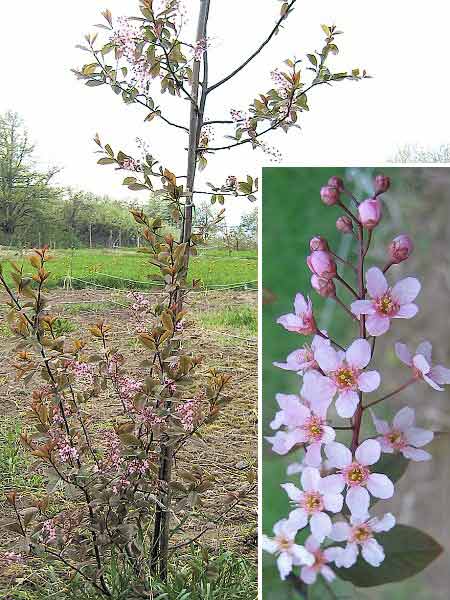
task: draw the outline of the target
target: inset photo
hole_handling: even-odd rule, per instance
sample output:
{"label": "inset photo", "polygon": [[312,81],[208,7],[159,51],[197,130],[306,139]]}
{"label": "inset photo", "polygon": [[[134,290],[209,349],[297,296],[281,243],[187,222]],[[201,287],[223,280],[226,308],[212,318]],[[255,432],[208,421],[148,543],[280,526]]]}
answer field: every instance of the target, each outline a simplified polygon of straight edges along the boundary
{"label": "inset photo", "polygon": [[263,446],[262,563],[264,600],[345,598],[359,600],[447,599],[450,582],[448,567],[450,532],[447,515],[450,426],[450,327],[448,317],[450,282],[450,168],[390,166],[386,168],[263,168],[262,237]]}

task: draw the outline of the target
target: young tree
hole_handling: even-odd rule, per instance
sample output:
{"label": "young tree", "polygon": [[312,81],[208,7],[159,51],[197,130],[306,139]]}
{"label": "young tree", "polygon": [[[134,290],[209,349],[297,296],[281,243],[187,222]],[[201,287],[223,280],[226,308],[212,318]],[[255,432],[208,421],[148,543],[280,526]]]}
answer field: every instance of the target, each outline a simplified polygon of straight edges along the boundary
{"label": "young tree", "polygon": [[[253,201],[258,184],[257,179],[249,175],[241,181],[232,175],[223,183],[209,184],[210,192],[196,188],[196,171],[206,168],[208,158],[220,152],[247,144],[273,153],[265,140],[270,132],[279,129],[287,131],[298,126],[298,120],[302,113],[309,110],[309,94],[315,88],[348,79],[357,80],[366,77],[365,71],[333,72],[328,59],[339,51],[335,39],[342,33],[334,26],[321,25],[326,39],[321,51],[308,53],[304,61],[294,58],[285,61],[283,68],[272,73],[274,87],[263,93],[256,93],[247,112],[238,111],[231,107],[229,113],[210,120],[204,119],[209,99],[218,94],[238,74],[249,68],[255,58],[265,50],[293,12],[297,0],[281,1],[280,13],[272,28],[254,52],[221,79],[214,78],[208,63],[208,23],[210,11],[214,9],[214,0],[199,0],[195,40],[184,38],[184,10],[180,0],[140,0],[138,16],[114,19],[109,9],[102,13],[105,20],[99,27],[107,33],[102,41],[97,33],[87,35],[81,49],[90,53],[92,60],[74,73],[89,87],[107,86],[127,104],[135,104],[143,108],[146,124],[158,118],[168,126],[185,133],[187,153],[186,166],[181,169],[161,165],[153,153],[144,148],[143,157],[137,158],[121,150],[116,152],[97,135],[95,141],[102,156],[98,162],[103,165],[115,165],[117,169],[130,172],[122,182],[131,190],[157,191],[170,205],[172,218],[179,223],[180,235],[174,244],[182,249],[182,267],[175,298],[181,312],[190,256],[196,253],[196,244],[202,240],[202,235],[193,234],[193,213],[196,195],[210,193],[212,202],[223,204],[226,196],[243,196]],[[153,562],[164,578],[167,571],[168,529],[172,456],[170,445],[164,445],[161,456],[160,478],[166,485],[160,495],[155,517]],[[188,102],[189,114],[185,122],[177,122],[164,106],[156,101],[165,93]],[[211,144],[212,127],[223,128],[223,143]],[[150,222],[137,210],[134,218],[147,225],[160,225],[158,219]]]}

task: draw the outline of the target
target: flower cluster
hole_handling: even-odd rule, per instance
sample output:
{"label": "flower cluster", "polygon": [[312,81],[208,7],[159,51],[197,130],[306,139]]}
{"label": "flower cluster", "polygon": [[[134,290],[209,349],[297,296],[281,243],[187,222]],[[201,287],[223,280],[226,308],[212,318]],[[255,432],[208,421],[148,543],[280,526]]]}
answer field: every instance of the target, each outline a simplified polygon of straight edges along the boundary
{"label": "flower cluster", "polygon": [[196,426],[201,421],[202,415],[202,401],[204,396],[200,391],[191,399],[189,399],[177,407],[176,413],[180,421],[182,426],[185,431],[192,432]]}
{"label": "flower cluster", "polygon": [[[299,578],[306,584],[313,584],[319,574],[329,582],[336,576],[331,566],[348,569],[356,564],[359,555],[372,567],[379,567],[386,556],[377,534],[390,531],[396,524],[395,517],[389,512],[379,519],[370,513],[374,499],[388,500],[395,495],[394,482],[379,463],[383,453],[399,455],[411,461],[429,461],[432,455],[421,448],[433,440],[433,432],[416,426],[415,410],[406,406],[397,411],[391,423],[376,414],[378,405],[413,384],[424,380],[433,390],[443,391],[443,385],[450,383],[450,368],[432,364],[430,342],[422,342],[413,353],[401,342],[395,344],[396,355],[410,370],[410,378],[393,392],[374,400],[366,400],[366,394],[374,394],[381,384],[381,373],[369,367],[374,357],[376,339],[390,329],[392,319],[412,319],[419,310],[415,302],[422,286],[415,277],[407,277],[390,285],[385,274],[391,267],[408,259],[414,247],[410,238],[403,234],[393,240],[387,250],[386,263],[383,269],[373,266],[366,271],[364,263],[373,235],[382,215],[381,195],[389,189],[389,177],[376,176],[373,197],[360,202],[348,191],[340,178],[334,177],[320,190],[324,205],[341,207],[345,214],[337,219],[337,230],[356,237],[358,264],[352,266],[357,280],[355,288],[338,271],[338,262],[346,262],[332,252],[327,241],[319,235],[311,240],[307,265],[312,273],[311,285],[320,295],[334,299],[358,327],[358,336],[345,348],[318,327],[312,300],[300,293],[295,296],[293,312],[280,316],[277,321],[286,331],[303,336],[313,336],[311,344],[305,344],[290,353],[284,362],[274,362],[275,367],[296,373],[301,379],[297,394],[276,394],[279,409],[270,425],[275,434],[266,438],[275,453],[283,455],[303,450],[302,462],[290,464],[288,475],[300,474],[300,487],[292,482],[281,484],[293,507],[287,518],[275,524],[273,538],[263,537],[263,549],[275,555],[282,580],[300,565]],[[348,306],[338,298],[336,288],[340,284],[353,293],[354,301]],[[303,546],[296,543],[296,535],[308,526],[310,535]],[[331,408],[349,425],[334,425],[329,418]],[[348,195],[357,208],[356,215],[343,201],[343,195]],[[374,427],[375,434],[361,439],[369,427]],[[336,441],[341,432],[345,439]]]}

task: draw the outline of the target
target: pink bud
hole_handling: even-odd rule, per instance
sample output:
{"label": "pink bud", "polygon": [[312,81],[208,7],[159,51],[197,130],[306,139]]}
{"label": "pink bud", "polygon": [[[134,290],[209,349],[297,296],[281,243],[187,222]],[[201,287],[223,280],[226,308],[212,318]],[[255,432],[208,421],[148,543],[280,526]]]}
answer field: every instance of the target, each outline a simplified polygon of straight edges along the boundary
{"label": "pink bud", "polygon": [[376,227],[381,220],[382,212],[381,204],[378,198],[369,198],[364,201],[359,205],[358,209],[359,213],[359,217],[362,224],[366,229],[370,230]]}
{"label": "pink bud", "polygon": [[322,200],[326,205],[331,206],[335,204],[339,201],[340,197],[340,191],[335,187],[329,186],[325,186],[321,188],[320,194]]}
{"label": "pink bud", "polygon": [[331,255],[327,252],[322,250],[318,250],[312,252],[307,258],[307,263],[312,273],[316,275],[321,278],[330,279],[336,276],[337,272],[336,268],[336,264],[334,260]]}
{"label": "pink bud", "polygon": [[339,177],[335,176],[333,176],[329,179],[328,184],[328,186],[336,188],[339,192],[343,192],[344,190],[344,184],[343,180]]}
{"label": "pink bud", "polygon": [[336,222],[336,228],[343,233],[352,233],[353,231],[353,225],[352,221],[349,216],[344,215],[344,216],[339,217]]}
{"label": "pink bud", "polygon": [[390,243],[389,248],[389,255],[392,263],[397,264],[402,262],[409,258],[414,248],[413,243],[411,239],[408,235],[403,234],[398,236]]}
{"label": "pink bud", "polygon": [[320,295],[324,297],[335,297],[336,293],[335,285],[332,279],[327,279],[316,276],[318,275],[313,274],[311,278],[311,284],[314,290]]}
{"label": "pink bud", "polygon": [[385,192],[389,189],[390,185],[390,178],[387,176],[380,174],[375,177],[375,195],[378,195]]}
{"label": "pink bud", "polygon": [[328,244],[326,239],[320,236],[316,236],[310,240],[310,248],[311,252],[318,250],[328,250],[329,248]]}

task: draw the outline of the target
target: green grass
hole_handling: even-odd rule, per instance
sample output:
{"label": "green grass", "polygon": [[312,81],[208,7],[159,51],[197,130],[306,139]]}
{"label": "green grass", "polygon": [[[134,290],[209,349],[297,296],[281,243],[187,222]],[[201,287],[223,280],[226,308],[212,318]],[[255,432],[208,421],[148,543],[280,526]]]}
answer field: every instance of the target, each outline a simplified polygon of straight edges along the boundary
{"label": "green grass", "polygon": [[[48,283],[49,287],[58,287],[68,282],[68,278],[72,276],[72,287],[82,288],[89,284],[121,289],[125,288],[138,288],[147,289],[151,284],[149,275],[159,273],[158,269],[148,263],[148,256],[133,250],[87,249],[77,249],[73,250],[53,250],[54,260],[48,263],[48,270],[52,273]],[[189,279],[201,279],[206,287],[225,286],[257,280],[257,255],[256,250],[233,251],[231,256],[228,256],[228,250],[214,249],[210,251],[203,249],[198,257],[192,257],[189,273]],[[29,264],[17,253],[4,253],[3,260],[12,259],[20,263],[24,262],[26,272],[30,271]],[[257,287],[254,283],[250,287]]]}
{"label": "green grass", "polygon": [[244,333],[257,334],[257,312],[255,308],[248,305],[237,308],[228,308],[218,311],[204,313],[200,315],[199,319],[202,324],[211,329],[228,330],[240,331]]}
{"label": "green grass", "polygon": [[43,478],[38,474],[29,472],[30,463],[30,459],[29,455],[21,445],[19,441],[19,437],[21,430],[21,421],[16,417],[8,417],[3,416],[0,420],[0,497],[10,490],[15,490],[25,492],[32,492],[38,490],[43,485]]}
{"label": "green grass", "polygon": [[[147,589],[145,596],[140,592],[133,592],[134,571],[123,568],[117,568],[113,559],[106,567],[105,575],[111,591],[111,600],[135,600],[146,597],[161,600],[257,600],[257,578],[256,567],[249,561],[229,551],[222,551],[213,556],[208,556],[203,549],[194,548],[182,559],[174,559],[171,566],[167,583],[148,577],[146,581]],[[47,564],[40,569],[35,568],[26,585],[20,582],[8,590],[10,600],[99,600],[103,598],[86,586],[80,576],[70,580],[59,571],[56,565]]]}

